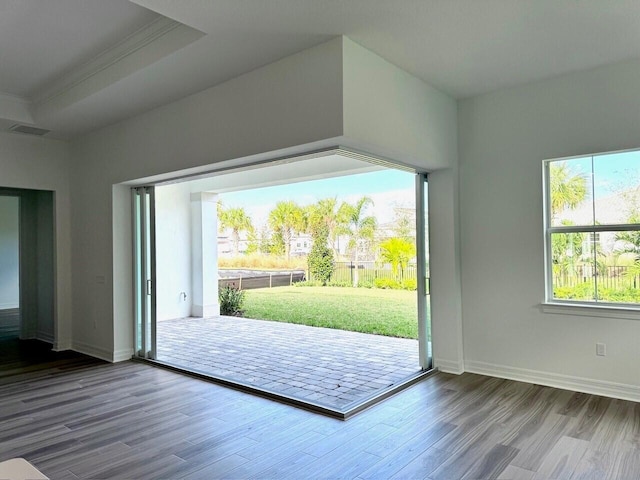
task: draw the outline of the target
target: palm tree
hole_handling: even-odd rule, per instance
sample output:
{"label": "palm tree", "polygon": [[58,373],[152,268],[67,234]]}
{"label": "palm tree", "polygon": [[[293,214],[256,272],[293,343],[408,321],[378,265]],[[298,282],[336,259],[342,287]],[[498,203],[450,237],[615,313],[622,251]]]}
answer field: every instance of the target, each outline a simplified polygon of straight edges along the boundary
{"label": "palm tree", "polygon": [[371,216],[364,216],[364,211],[369,205],[373,205],[371,198],[364,196],[353,205],[346,202],[343,202],[338,211],[338,218],[340,226],[339,232],[349,236],[349,247],[353,252],[354,273],[353,278],[353,286],[357,288],[359,281],[358,263],[359,261],[359,248],[364,241],[373,240],[377,224],[375,217]]}
{"label": "palm tree", "polygon": [[290,259],[290,247],[293,234],[299,232],[306,230],[305,226],[306,222],[306,217],[302,208],[292,201],[279,201],[274,208],[269,214],[269,223],[272,229],[281,234],[284,245],[284,253],[286,258]]}
{"label": "palm tree", "polygon": [[574,174],[568,165],[564,162],[555,162],[550,164],[550,181],[551,213],[553,218],[566,209],[574,209],[587,199],[587,180],[585,176],[580,174]]}
{"label": "palm tree", "polygon": [[390,263],[393,271],[399,281],[403,281],[403,274],[407,267],[410,260],[416,256],[416,248],[415,244],[402,238],[396,237],[392,237],[380,243],[380,255],[382,260],[387,263]]}
{"label": "palm tree", "polygon": [[246,213],[244,209],[240,207],[236,208],[231,208],[225,209],[219,202],[218,207],[218,216],[220,223],[220,227],[223,229],[231,229],[232,233],[233,250],[234,256],[237,256],[239,251],[240,233],[244,231],[252,233],[254,229],[250,218]]}
{"label": "palm tree", "polygon": [[337,197],[320,199],[316,204],[311,205],[307,207],[308,230],[314,239],[318,236],[318,232],[322,232],[322,234],[327,236],[331,245],[332,250],[337,254],[335,246],[339,220],[338,220]]}

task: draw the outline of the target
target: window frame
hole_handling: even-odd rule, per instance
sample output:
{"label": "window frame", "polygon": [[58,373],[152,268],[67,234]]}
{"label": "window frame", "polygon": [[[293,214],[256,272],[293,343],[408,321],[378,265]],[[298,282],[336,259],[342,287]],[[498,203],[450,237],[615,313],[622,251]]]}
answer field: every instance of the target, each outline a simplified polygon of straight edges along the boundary
{"label": "window frame", "polygon": [[[550,165],[555,162],[576,160],[592,157],[591,191],[594,192],[593,158],[597,157],[621,153],[640,152],[639,148],[625,150],[597,153],[549,159],[543,160],[542,165],[543,189],[543,214],[545,294],[543,306],[551,306],[542,310],[551,313],[572,313],[571,308],[563,311],[563,307],[575,307],[591,309],[596,309],[602,312],[608,312],[612,317],[617,312],[631,311],[640,313],[640,303],[612,302],[593,300],[576,300],[555,298],[553,291],[553,263],[552,234],[587,233],[590,239],[601,232],[640,231],[640,224],[572,225],[552,226],[550,179]],[[598,275],[594,257],[594,286],[596,298],[598,295]],[[621,318],[629,318],[623,313]],[[599,312],[596,316],[602,316]]]}

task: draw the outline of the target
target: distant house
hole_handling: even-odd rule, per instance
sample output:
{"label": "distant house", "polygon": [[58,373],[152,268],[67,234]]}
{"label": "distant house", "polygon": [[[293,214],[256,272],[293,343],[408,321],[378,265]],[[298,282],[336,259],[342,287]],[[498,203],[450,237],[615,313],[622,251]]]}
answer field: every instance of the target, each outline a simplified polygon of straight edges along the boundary
{"label": "distant house", "polygon": [[[580,206],[572,210],[567,209],[560,213],[554,221],[554,225],[565,223],[569,225],[592,225],[595,217],[595,223],[601,225],[625,224],[631,215],[640,208],[640,192],[636,189],[629,189],[609,195],[596,197],[596,205],[595,209],[591,200],[584,201]],[[612,231],[585,233],[582,248],[583,256],[589,257],[591,249],[596,246],[602,254],[607,255],[630,250],[631,246],[626,242],[617,239],[618,232]]]}

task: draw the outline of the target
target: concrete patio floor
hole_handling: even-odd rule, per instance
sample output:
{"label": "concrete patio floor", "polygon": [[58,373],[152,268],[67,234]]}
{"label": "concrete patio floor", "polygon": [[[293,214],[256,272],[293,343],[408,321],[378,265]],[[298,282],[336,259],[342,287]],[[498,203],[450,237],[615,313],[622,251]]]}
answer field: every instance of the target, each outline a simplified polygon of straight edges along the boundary
{"label": "concrete patio floor", "polygon": [[419,372],[418,340],[404,339],[278,322],[221,316],[210,318],[182,318],[157,322],[157,360],[210,375],[244,383],[252,386],[332,408],[343,409]]}

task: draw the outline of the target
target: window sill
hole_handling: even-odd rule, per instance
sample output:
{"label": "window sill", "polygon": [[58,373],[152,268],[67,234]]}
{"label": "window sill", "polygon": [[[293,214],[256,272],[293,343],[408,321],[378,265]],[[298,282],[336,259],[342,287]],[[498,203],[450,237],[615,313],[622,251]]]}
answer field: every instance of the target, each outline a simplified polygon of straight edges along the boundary
{"label": "window sill", "polygon": [[583,316],[640,320],[640,306],[627,306],[597,305],[592,304],[578,303],[545,302],[541,304],[541,309],[543,313],[561,314],[566,315]]}

